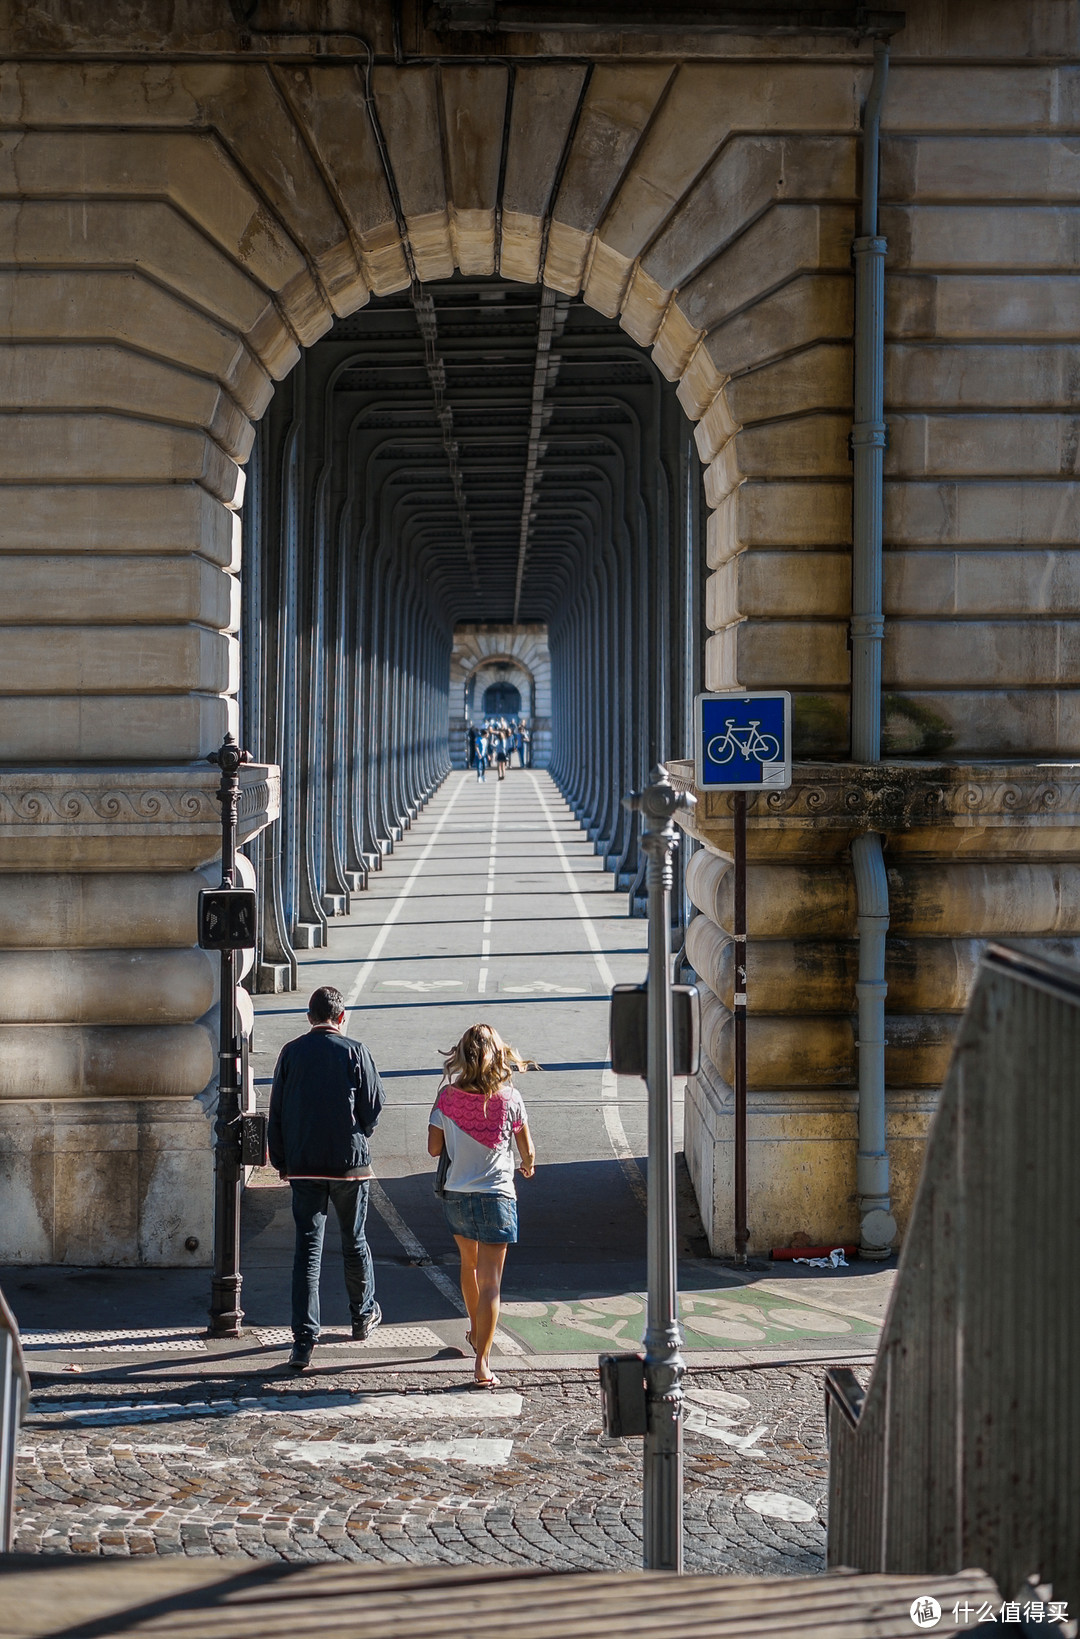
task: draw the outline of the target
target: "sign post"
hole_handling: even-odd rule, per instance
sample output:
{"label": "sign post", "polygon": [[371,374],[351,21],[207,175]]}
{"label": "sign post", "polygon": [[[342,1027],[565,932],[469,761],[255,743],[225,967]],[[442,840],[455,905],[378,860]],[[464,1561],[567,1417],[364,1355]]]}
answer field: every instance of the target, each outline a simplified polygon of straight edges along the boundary
{"label": "sign post", "polygon": [[243,1048],[237,1017],[238,951],[256,946],[256,893],[235,886],[240,767],[251,760],[248,752],[240,748],[231,734],[227,734],[221,748],[206,758],[222,770],[217,794],[222,813],[221,887],[199,895],[199,944],[221,952],[218,1099],[216,1122],[215,1169],[214,1251],[209,1336],[234,1337],[241,1336],[243,1313],[240,1307],[240,1197],[242,1180],[244,1123],[240,1100]]}
{"label": "sign post", "polygon": [[[644,1371],[643,1568],[681,1572],[683,1568],[683,1527],[682,1378],[685,1371],[677,1306],[676,1214],[673,1122],[673,1011],[670,950],[670,895],[673,882],[672,856],[677,843],[674,814],[692,809],[697,799],[673,788],[664,766],[654,767],[650,785],[624,800],[624,805],[642,815],[642,848],[647,860],[649,933],[648,952],[646,1085],[648,1092],[648,1150],[649,1164],[647,1214],[648,1284]],[[618,1070],[622,1058],[613,1030],[613,1062]]]}
{"label": "sign post", "polygon": [[746,890],[747,791],[786,789],[791,783],[791,697],[786,691],[766,693],[699,694],[695,703],[695,782],[699,791],[730,791],[733,820],[733,930],[734,1142],[734,1237],[736,1265],[745,1266],[749,1239],[747,1197],[747,939]]}

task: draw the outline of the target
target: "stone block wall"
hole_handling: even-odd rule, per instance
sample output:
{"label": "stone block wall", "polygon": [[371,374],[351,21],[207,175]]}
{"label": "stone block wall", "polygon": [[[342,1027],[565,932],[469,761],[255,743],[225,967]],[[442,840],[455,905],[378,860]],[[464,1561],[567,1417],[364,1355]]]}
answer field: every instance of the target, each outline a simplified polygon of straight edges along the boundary
{"label": "stone block wall", "polygon": [[[581,295],[651,351],[695,422],[708,507],[708,686],[792,688],[802,758],[844,758],[848,746],[851,268],[861,107],[870,79],[870,44],[851,35],[745,36],[547,32],[471,38],[441,65],[445,39],[412,13],[409,62],[396,66],[390,5],[364,0],[349,25],[369,31],[377,131],[368,113],[364,50],[324,40],[324,9],[306,0],[291,9],[289,44],[187,0],[161,14],[39,0],[0,22],[0,381],[3,385],[0,646],[0,872],[43,882],[101,875],[91,929],[29,910],[35,933],[7,1031],[39,1032],[51,1079],[27,1081],[30,1035],[2,1039],[0,1099],[14,1148],[58,1129],[54,1101],[85,1109],[88,1133],[103,1097],[127,1099],[141,1112],[124,1131],[151,1135],[209,1073],[200,1034],[202,969],[182,942],[143,967],[139,878],[193,871],[215,852],[204,757],[236,723],[241,556],[236,513],[254,424],[305,347],[374,295],[418,280],[491,270]],[[1075,147],[1080,117],[1077,18],[1071,6],[913,0],[897,37],[884,112],[882,230],[888,238],[885,734],[890,757],[1025,765],[1022,788],[1077,756],[1080,663],[1077,534]],[[760,1084],[794,1140],[829,1128],[837,1165],[810,1173],[804,1223],[842,1226],[850,1140],[850,878],[841,830],[825,826],[794,869],[795,922],[769,934],[776,973],[798,957],[796,1026],[780,1007],[754,1049]],[[914,876],[896,844],[897,894],[943,904],[935,961],[904,979],[903,942],[931,937],[904,911],[894,927],[891,1069],[897,1137],[917,1132],[934,1098],[950,1027],[973,940],[1016,930],[1013,903],[985,893],[971,913],[967,869],[1059,871],[1076,860],[1072,828],[1034,844],[1026,821],[988,862],[971,836],[927,841]],[[80,1241],[68,1239],[56,1204],[39,1209],[55,1256],[167,1259],[120,1204]],[[109,984],[124,951],[148,994],[167,987],[175,1016],[152,1025],[114,1018]],[[139,1044],[148,1028],[184,1032],[164,1086]],[[36,1023],[24,1011],[43,981],[55,986],[64,1016]],[[275,811],[266,770],[248,819],[255,830]],[[723,994],[717,937],[693,935]],[[149,1161],[136,1219],[149,1222],[157,1163]],[[1073,901],[1064,895],[1053,938],[1077,931]],[[702,887],[702,916],[722,931],[723,905]],[[986,813],[1017,817],[1004,779]],[[717,1025],[714,1091],[721,1103],[725,1045]],[[701,1138],[698,1177],[721,1163]]]}

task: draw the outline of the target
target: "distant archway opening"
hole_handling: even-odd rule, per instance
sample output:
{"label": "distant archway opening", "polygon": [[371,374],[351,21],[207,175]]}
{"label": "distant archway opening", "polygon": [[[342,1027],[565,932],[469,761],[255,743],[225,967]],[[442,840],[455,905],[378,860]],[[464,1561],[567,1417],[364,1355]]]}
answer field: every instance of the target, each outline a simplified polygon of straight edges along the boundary
{"label": "distant archway opening", "polygon": [[498,682],[485,689],[482,700],[483,717],[516,717],[522,714],[522,697],[519,689],[509,682]]}

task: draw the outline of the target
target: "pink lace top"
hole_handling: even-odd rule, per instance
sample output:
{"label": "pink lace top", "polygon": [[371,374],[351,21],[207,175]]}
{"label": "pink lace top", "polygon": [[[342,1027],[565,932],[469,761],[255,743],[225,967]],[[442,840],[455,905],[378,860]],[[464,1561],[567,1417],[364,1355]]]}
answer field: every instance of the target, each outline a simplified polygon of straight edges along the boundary
{"label": "pink lace top", "polygon": [[454,1086],[441,1088],[429,1118],[430,1124],[442,1130],[451,1162],[445,1187],[451,1192],[514,1195],[514,1165],[512,1135],[522,1129],[527,1119],[523,1101],[511,1083],[487,1098]]}

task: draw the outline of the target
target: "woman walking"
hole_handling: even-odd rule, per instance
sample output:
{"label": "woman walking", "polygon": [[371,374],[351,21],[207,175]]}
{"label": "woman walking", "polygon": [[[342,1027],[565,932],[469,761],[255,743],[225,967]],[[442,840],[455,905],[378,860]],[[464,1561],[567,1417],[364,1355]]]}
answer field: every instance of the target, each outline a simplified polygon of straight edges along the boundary
{"label": "woman walking", "polygon": [[513,1071],[533,1068],[488,1025],[478,1024],[468,1029],[445,1059],[446,1084],[441,1088],[429,1118],[428,1152],[438,1158],[446,1149],[449,1165],[443,1196],[445,1215],[461,1254],[461,1288],[471,1325],[465,1340],[475,1354],[474,1378],[478,1387],[496,1387],[498,1380],[490,1369],[489,1357],[499,1317],[501,1281],[507,1246],[519,1239],[514,1177],[514,1145],[520,1158],[522,1176],[531,1179],[535,1169],[535,1155],[523,1102],[512,1081]]}

